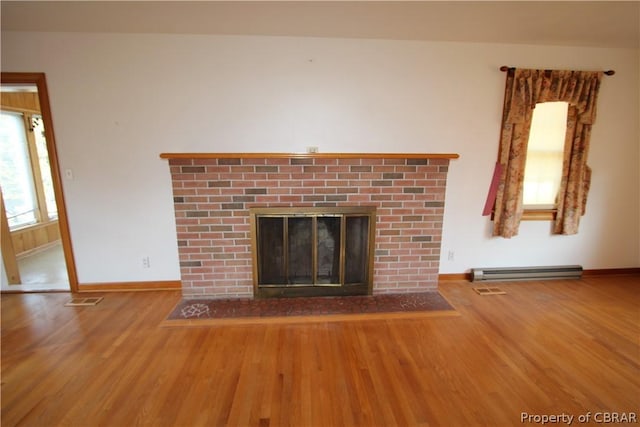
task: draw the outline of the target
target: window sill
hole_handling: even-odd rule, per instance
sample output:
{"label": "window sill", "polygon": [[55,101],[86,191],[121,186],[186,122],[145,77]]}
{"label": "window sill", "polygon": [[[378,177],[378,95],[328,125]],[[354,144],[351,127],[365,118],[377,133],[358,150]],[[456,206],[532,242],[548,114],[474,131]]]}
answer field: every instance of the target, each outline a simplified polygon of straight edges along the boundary
{"label": "window sill", "polygon": [[22,225],[22,226],[10,229],[11,234],[30,231],[35,230],[46,227],[50,225],[58,223],[58,218],[48,219],[45,221]]}
{"label": "window sill", "polygon": [[555,221],[557,214],[557,209],[526,209],[523,213],[521,220],[526,221]]}

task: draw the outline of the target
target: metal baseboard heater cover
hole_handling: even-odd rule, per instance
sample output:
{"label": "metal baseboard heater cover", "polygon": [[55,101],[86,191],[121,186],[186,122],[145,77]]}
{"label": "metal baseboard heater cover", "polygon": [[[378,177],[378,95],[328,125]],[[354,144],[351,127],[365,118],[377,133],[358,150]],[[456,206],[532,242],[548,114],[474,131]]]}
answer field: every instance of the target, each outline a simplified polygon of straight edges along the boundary
{"label": "metal baseboard heater cover", "polygon": [[550,266],[528,267],[487,268],[475,268],[471,269],[471,282],[482,281],[500,281],[531,280],[562,279],[577,279],[581,278],[583,270],[582,266],[576,265],[569,265],[565,266]]}

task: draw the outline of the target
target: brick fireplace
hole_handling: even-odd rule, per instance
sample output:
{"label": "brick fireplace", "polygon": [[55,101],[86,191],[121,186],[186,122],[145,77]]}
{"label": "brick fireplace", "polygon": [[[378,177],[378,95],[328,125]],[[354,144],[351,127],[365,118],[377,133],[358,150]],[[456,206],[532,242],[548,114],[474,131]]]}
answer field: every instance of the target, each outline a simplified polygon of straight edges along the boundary
{"label": "brick fireplace", "polygon": [[432,291],[437,288],[447,172],[450,159],[458,158],[457,154],[298,154],[276,153],[164,153],[160,157],[168,159],[172,182],[182,288],[184,297],[254,297],[251,243],[250,208],[371,206],[376,208],[373,284],[372,294]]}

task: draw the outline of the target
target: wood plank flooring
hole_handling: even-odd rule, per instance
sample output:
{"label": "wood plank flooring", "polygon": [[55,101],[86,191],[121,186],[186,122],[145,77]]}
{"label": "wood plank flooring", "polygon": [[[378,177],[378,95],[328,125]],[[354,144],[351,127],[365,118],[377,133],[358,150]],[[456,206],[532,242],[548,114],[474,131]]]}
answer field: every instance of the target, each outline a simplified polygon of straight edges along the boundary
{"label": "wood plank flooring", "polygon": [[159,326],[180,298],[177,292],[105,293],[103,302],[94,307],[63,307],[70,294],[1,295],[1,422],[3,426],[281,426],[521,426],[521,413],[542,415],[565,414],[577,416],[590,412],[640,413],[640,276],[610,276],[561,281],[498,283],[507,295],[477,296],[469,282],[442,282],[439,289],[461,315],[453,317],[263,325],[169,328]]}

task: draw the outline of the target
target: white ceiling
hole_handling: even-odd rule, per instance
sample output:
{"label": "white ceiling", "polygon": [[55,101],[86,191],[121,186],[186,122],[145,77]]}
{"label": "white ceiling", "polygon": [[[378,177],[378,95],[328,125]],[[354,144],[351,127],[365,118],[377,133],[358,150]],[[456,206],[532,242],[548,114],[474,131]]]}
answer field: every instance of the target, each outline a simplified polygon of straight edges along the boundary
{"label": "white ceiling", "polygon": [[640,48],[640,1],[491,1],[424,1],[294,1],[288,2],[254,1],[121,1],[4,1],[0,2],[2,31],[40,31],[162,33],[335,37],[531,44],[635,48]]}

